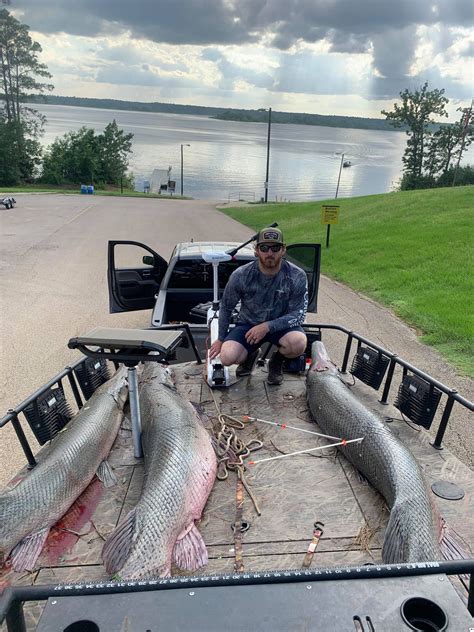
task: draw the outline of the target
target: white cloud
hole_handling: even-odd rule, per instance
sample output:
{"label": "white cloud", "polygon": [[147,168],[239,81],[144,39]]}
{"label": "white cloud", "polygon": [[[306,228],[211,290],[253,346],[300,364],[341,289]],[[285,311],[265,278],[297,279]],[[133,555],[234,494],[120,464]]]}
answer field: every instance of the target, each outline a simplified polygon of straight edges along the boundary
{"label": "white cloud", "polygon": [[277,0],[180,0],[171,11],[165,0],[136,0],[132,3],[115,0],[26,0],[17,0],[16,9],[36,29],[32,35],[43,45],[42,59],[52,71],[57,94],[135,99],[140,85],[140,100],[164,100],[205,105],[218,104],[230,107],[257,107],[271,103],[277,108],[328,113],[335,111],[346,114],[375,115],[374,104],[393,100],[404,87],[415,88],[428,79],[431,87],[446,88],[447,97],[468,100],[472,89],[472,68],[469,56],[474,47],[472,31],[465,26],[473,8],[468,0],[440,0],[434,5],[431,0],[395,0],[389,3],[371,0]]}

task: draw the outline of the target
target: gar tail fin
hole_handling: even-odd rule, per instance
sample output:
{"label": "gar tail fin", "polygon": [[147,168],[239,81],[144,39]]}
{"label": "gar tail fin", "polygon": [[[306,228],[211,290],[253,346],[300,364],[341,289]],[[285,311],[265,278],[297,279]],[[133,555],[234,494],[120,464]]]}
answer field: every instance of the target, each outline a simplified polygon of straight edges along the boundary
{"label": "gar tail fin", "polygon": [[121,570],[126,561],[129,556],[131,548],[133,535],[135,529],[136,513],[136,508],[129,512],[123,522],[116,527],[105,543],[102,552],[102,559],[106,569],[109,574],[114,574]]}
{"label": "gar tail fin", "polygon": [[427,516],[423,519],[413,522],[413,518],[419,511],[420,515],[429,512],[429,506],[422,508],[412,500],[396,501],[392,507],[382,549],[382,559],[385,564],[435,561],[440,559],[441,555],[437,537],[434,516]]}
{"label": "gar tail fin", "polygon": [[26,537],[17,544],[12,550],[10,556],[14,572],[32,571],[39,556],[50,531],[49,526]]}
{"label": "gar tail fin", "polygon": [[173,551],[172,558],[175,565],[184,570],[194,571],[208,563],[208,552],[202,536],[194,524],[191,529],[180,539],[176,541]]}
{"label": "gar tail fin", "polygon": [[96,474],[99,479],[103,483],[105,487],[111,487],[117,483],[117,479],[113,470],[109,464],[109,463],[105,460],[100,463]]}
{"label": "gar tail fin", "polygon": [[406,561],[404,553],[404,542],[405,540],[403,532],[402,521],[404,512],[403,508],[396,504],[391,508],[390,516],[385,535],[382,550],[382,561],[386,564],[400,563]]}

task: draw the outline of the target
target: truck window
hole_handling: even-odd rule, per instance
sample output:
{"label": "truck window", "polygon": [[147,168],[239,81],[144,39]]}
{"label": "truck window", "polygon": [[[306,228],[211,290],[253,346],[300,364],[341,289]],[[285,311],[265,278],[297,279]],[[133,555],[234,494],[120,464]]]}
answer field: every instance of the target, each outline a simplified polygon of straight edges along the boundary
{"label": "truck window", "polygon": [[[213,274],[212,265],[206,263],[201,259],[184,259],[177,261],[173,269],[167,289],[213,289]],[[222,290],[227,283],[230,276],[235,269],[249,262],[248,260],[237,260],[220,264],[219,269],[219,286]]]}

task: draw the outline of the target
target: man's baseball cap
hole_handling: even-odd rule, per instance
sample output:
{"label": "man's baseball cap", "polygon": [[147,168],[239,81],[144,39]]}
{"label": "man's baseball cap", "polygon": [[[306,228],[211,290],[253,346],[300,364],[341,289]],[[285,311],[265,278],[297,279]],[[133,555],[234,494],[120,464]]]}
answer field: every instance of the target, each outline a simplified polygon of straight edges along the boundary
{"label": "man's baseball cap", "polygon": [[265,228],[260,231],[258,235],[257,242],[257,246],[265,243],[284,244],[283,234],[279,229],[275,228]]}

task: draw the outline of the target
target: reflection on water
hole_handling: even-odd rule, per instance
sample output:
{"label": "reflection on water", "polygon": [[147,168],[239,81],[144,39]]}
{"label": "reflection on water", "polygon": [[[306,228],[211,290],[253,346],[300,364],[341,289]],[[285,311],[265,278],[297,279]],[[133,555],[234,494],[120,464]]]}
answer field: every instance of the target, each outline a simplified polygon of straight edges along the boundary
{"label": "reflection on water", "polygon": [[[119,111],[61,106],[41,105],[39,109],[47,116],[48,121],[43,141],[46,146],[56,137],[85,125],[101,131],[114,117],[120,127],[134,135],[130,169],[135,173],[137,190],[142,188],[144,179],[149,179],[153,170],[173,166],[172,177],[180,190],[180,144],[190,143],[191,147],[184,147],[184,193],[196,198],[225,200],[238,198],[239,194],[247,199],[260,199],[264,194],[267,130],[266,124],[212,120],[205,117]],[[276,124],[272,128],[270,164],[269,200],[278,199],[298,200],[331,198],[335,194],[342,152],[353,165],[342,170],[339,197],[388,192],[400,177],[406,137],[404,133]]]}

